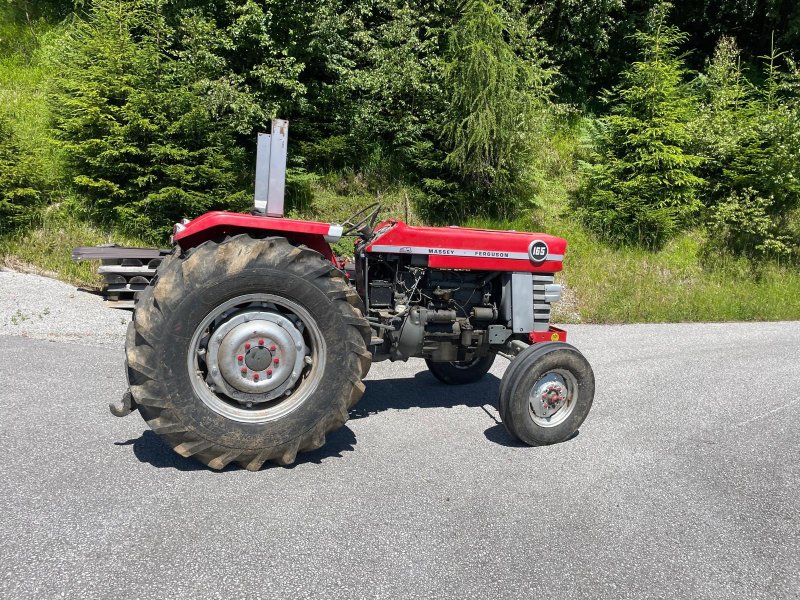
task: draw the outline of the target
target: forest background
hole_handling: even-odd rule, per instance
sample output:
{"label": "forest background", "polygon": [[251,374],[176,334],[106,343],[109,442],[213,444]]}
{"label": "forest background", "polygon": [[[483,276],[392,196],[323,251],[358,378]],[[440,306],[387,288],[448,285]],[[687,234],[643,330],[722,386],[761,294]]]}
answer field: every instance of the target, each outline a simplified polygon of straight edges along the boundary
{"label": "forest background", "polygon": [[267,131],[272,117],[290,119],[288,215],[335,222],[378,198],[386,214],[414,222],[550,232],[569,239],[563,282],[568,292],[555,317],[562,321],[617,322],[800,318],[800,77],[795,59],[800,52],[800,5],[791,0],[608,0],[510,1],[222,0],[2,0],[0,7],[0,255],[7,267],[43,271],[84,286],[94,283],[91,268],[68,261],[72,246],[103,243],[164,244],[175,221],[214,209],[247,211],[252,203],[256,132]]}

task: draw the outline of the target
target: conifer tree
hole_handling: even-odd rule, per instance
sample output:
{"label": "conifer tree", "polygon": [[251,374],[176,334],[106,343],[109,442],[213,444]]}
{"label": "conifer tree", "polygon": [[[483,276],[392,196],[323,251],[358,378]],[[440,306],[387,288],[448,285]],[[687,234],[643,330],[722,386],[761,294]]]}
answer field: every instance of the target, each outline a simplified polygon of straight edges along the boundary
{"label": "conifer tree", "polygon": [[469,194],[467,207],[479,206],[507,215],[518,205],[531,198],[533,191],[531,173],[535,141],[543,129],[544,110],[549,98],[552,72],[545,67],[540,48],[515,5],[508,10],[492,0],[465,0],[461,8],[461,15],[449,33],[449,60],[446,66],[444,86],[449,99],[443,130],[449,148],[444,163],[460,177]]}
{"label": "conifer tree", "polygon": [[41,205],[43,198],[41,190],[41,183],[36,176],[30,159],[20,147],[5,117],[0,116],[0,234],[6,233],[29,222],[35,215],[36,208]]}
{"label": "conifer tree", "polygon": [[800,205],[800,107],[797,72],[790,60],[788,73],[778,63],[785,56],[773,48],[770,55],[764,57],[764,82],[759,88],[742,82],[738,50],[731,40],[722,38],[705,75],[705,101],[694,128],[700,153],[705,157],[704,172],[707,181],[705,198],[711,245],[715,250],[748,256],[752,258],[797,256],[799,242],[792,219]]}
{"label": "conifer tree", "polygon": [[621,82],[610,95],[611,115],[601,118],[597,160],[586,168],[584,183],[578,197],[580,213],[588,225],[615,242],[630,242],[652,248],[658,247],[688,223],[699,209],[698,190],[703,181],[695,174],[702,158],[688,152],[690,133],[687,124],[694,111],[694,103],[683,82],[686,71],[677,49],[687,36],[666,22],[671,5],[661,2],[650,11],[645,29],[634,36],[640,50],[640,59],[623,72]]}
{"label": "conifer tree", "polygon": [[174,33],[161,16],[162,0],[95,0],[87,20],[79,22],[66,40],[58,64],[60,70],[53,96],[57,132],[72,174],[72,182],[89,200],[90,213],[98,220],[125,225],[128,230],[158,239],[166,237],[176,219],[231,205],[236,187],[236,168],[232,161],[239,154],[222,120],[215,119],[199,92],[202,81],[189,62],[171,57],[168,44]]}

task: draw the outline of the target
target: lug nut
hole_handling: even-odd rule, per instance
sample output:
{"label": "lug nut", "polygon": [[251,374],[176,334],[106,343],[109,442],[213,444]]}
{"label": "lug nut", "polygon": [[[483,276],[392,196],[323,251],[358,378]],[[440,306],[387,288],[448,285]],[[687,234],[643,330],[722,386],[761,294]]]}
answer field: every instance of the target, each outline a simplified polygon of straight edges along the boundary
{"label": "lug nut", "polygon": [[242,367],[241,369],[241,373],[244,375],[246,375],[247,371],[247,369],[246,367]]}
{"label": "lug nut", "polygon": [[271,376],[273,374],[273,370],[271,369],[267,369],[266,372],[267,376]]}
{"label": "lug nut", "polygon": [[246,342],[244,346],[246,350],[251,348],[251,344],[248,342]]}
{"label": "lug nut", "polygon": [[279,365],[280,359],[277,357],[276,357],[273,359],[273,363],[277,365],[278,363]]}
{"label": "lug nut", "polygon": [[269,348],[270,351],[274,352],[277,348],[278,347],[274,344],[271,344],[271,346]]}
{"label": "lug nut", "polygon": [[264,340],[259,338],[258,343],[259,346],[263,346],[264,344]]}
{"label": "lug nut", "polygon": [[258,381],[260,378],[259,374],[258,373],[254,373],[253,377],[254,381]]}
{"label": "lug nut", "polygon": [[244,360],[244,356],[242,355],[238,355],[237,358],[238,361],[241,362]]}

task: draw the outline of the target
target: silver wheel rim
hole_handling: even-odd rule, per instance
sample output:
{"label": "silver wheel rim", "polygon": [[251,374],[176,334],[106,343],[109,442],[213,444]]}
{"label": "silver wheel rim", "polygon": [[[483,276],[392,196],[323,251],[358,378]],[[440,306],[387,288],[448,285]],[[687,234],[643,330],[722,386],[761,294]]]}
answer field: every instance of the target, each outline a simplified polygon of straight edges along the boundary
{"label": "silver wheel rim", "polygon": [[263,293],[238,296],[214,308],[197,326],[190,341],[187,358],[187,367],[193,390],[206,406],[223,417],[243,423],[264,423],[282,418],[302,405],[319,385],[325,368],[326,346],[321,331],[307,310],[292,300],[270,294]]}
{"label": "silver wheel rim", "polygon": [[530,392],[528,406],[531,419],[538,425],[542,427],[554,427],[562,423],[571,415],[577,402],[578,386],[577,381],[573,374],[566,370],[558,369],[546,373],[534,384]]}

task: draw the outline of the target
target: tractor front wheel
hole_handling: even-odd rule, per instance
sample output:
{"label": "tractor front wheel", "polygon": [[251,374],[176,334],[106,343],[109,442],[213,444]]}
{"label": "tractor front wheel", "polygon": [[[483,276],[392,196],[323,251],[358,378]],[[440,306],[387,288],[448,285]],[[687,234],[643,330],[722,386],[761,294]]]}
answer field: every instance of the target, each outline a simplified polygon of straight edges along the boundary
{"label": "tractor front wheel", "polygon": [[557,443],[567,440],[576,432],[585,419],[592,405],[594,393],[594,375],[589,363],[577,349],[567,343],[546,343],[529,346],[514,358],[503,377],[500,388],[499,410],[502,421],[508,431],[516,438],[529,445],[545,445]]}
{"label": "tractor front wheel", "polygon": [[363,380],[372,360],[366,347],[371,333],[362,313],[360,300],[341,272],[315,251],[293,245],[283,238],[256,239],[240,234],[219,243],[208,241],[183,255],[177,251],[162,262],[154,282],[138,298],[126,345],[128,376],[133,398],[147,424],[180,455],[194,458],[217,470],[234,461],[251,470],[258,470],[267,460],[290,465],[297,453],[322,447],[327,433],[342,426],[364,390]]}

